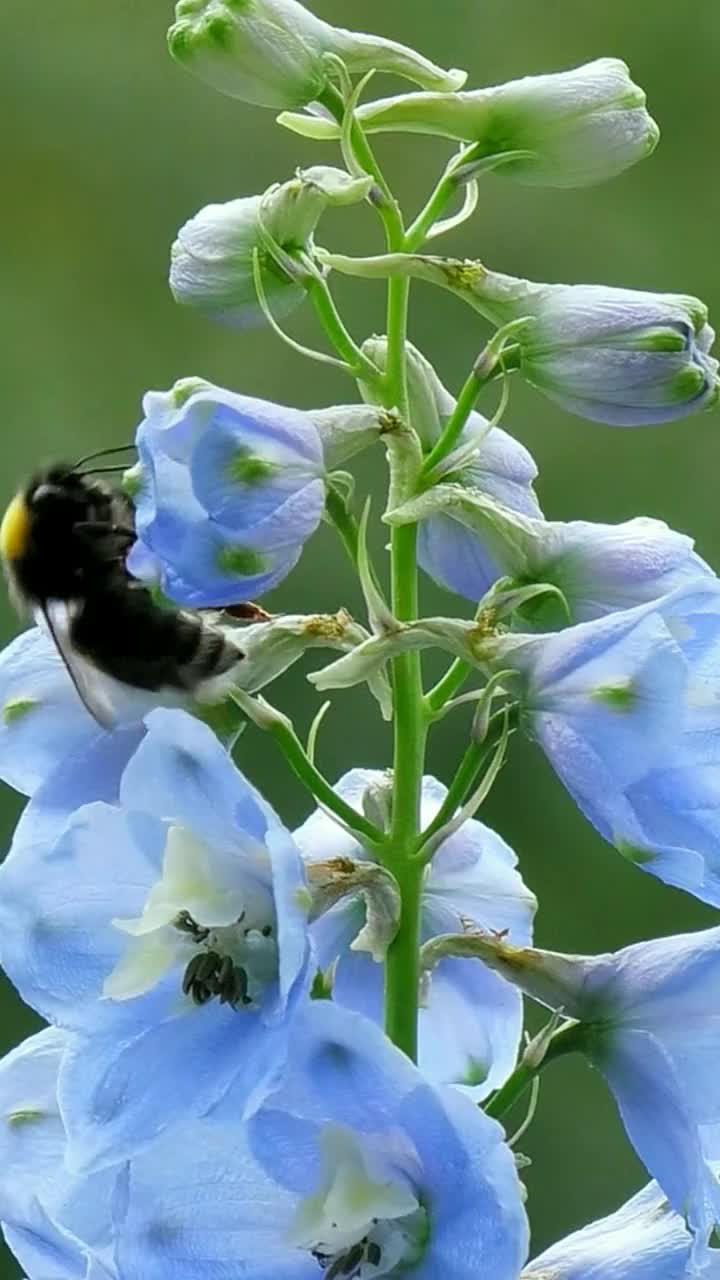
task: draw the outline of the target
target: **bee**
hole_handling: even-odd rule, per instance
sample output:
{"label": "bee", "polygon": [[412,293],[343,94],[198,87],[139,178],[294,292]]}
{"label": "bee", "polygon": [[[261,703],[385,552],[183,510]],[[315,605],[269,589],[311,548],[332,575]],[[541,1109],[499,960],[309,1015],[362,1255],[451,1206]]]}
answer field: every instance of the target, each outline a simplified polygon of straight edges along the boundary
{"label": "bee", "polygon": [[98,673],[138,689],[186,691],[201,699],[211,698],[244,655],[230,634],[193,612],[160,604],[148,587],[129,575],[125,557],[136,539],[132,506],[128,499],[96,478],[101,471],[118,471],[120,467],[103,467],[84,472],[79,468],[110,451],[105,450],[71,465],[56,463],[34,474],[9,504],[0,527],[0,550],[12,599],[21,612],[29,610],[54,643],[84,706],[102,727],[111,729],[116,720],[107,684]]}

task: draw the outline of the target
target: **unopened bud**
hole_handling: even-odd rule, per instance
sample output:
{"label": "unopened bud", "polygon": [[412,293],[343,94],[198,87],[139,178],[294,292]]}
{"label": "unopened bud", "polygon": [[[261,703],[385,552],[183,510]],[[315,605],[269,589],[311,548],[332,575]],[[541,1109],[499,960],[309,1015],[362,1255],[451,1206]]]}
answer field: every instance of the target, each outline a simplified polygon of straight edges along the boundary
{"label": "unopened bud", "polygon": [[342,59],[351,74],[372,69],[400,75],[426,88],[450,91],[461,86],[466,77],[463,72],[443,70],[410,48],[376,36],[347,31],[324,22],[294,0],[180,0],[176,7],[176,21],[168,33],[169,50],[175,59],[219,91],[247,102],[276,109],[304,106],[319,99],[335,70],[331,56]]}

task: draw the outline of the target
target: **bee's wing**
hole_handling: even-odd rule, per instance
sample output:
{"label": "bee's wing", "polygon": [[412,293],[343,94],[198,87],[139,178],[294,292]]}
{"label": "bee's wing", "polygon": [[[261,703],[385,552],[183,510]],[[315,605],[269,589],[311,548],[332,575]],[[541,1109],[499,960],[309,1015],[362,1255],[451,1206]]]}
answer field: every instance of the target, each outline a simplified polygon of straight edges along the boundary
{"label": "bee's wing", "polygon": [[57,650],[79,697],[86,709],[102,728],[110,731],[115,725],[114,709],[103,685],[101,677],[94,667],[81,656],[73,647],[70,635],[71,614],[66,603],[59,601],[47,601],[36,608],[36,622],[47,631]]}

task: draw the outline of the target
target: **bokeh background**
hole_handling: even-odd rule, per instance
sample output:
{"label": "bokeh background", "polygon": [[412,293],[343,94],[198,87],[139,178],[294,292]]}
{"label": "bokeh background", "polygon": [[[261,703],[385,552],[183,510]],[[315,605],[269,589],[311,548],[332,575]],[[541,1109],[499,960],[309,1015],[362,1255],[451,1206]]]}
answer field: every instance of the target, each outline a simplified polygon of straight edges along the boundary
{"label": "bokeh background", "polygon": [[[165,284],[169,247],[178,226],[205,203],[260,191],[301,164],[332,158],[332,148],[304,142],[274,126],[272,114],[219,97],[175,66],[165,52],[164,32],[172,13],[167,0],[127,0],[111,5],[79,0],[39,6],[4,0],[0,68],[3,128],[0,134],[0,389],[0,495],[3,505],[22,476],[38,462],[124,441],[134,429],[143,392],[195,373],[246,392],[308,407],[345,399],[350,395],[339,374],[302,361],[264,330],[240,336],[175,307]],[[579,192],[528,191],[497,177],[484,181],[477,218],[446,243],[448,251],[478,256],[502,271],[547,280],[588,281],[699,294],[720,314],[720,175],[715,155],[720,98],[720,7],[706,2],[687,11],[673,0],[633,5],[617,0],[592,5],[563,0],[316,0],[315,11],[332,21],[408,40],[445,65],[467,66],[471,85],[571,67],[605,53],[623,57],[645,89],[664,136],[653,158],[607,186]],[[712,922],[714,914],[625,863],[588,828],[534,748],[517,743],[484,815],[518,850],[526,878],[540,898],[538,941],[557,949],[595,951]],[[720,564],[718,414],[656,428],[618,431],[572,419],[516,382],[505,424],[531,448],[541,468],[540,497],[548,516],[612,520],[650,513],[695,536],[701,554]],[[602,1083],[579,1059],[553,1065],[543,1082],[537,1118],[521,1145],[533,1162],[526,1175],[536,1250],[590,1218],[614,1209],[645,1180]],[[417,287],[410,331],[451,387],[461,382],[483,339],[477,320],[450,296]],[[355,764],[386,765],[389,739],[364,694],[340,694],[321,734],[321,762],[331,775]],[[329,530],[319,532],[293,576],[269,599],[271,608],[313,611],[360,604]],[[379,140],[378,149],[406,207],[418,206],[447,150],[422,139]],[[305,815],[307,803],[260,735],[246,737],[246,769],[291,823]],[[372,251],[379,241],[371,213],[352,210],[322,226],[321,241],[353,252]],[[337,293],[358,336],[383,326],[380,287],[341,282]],[[464,745],[460,717],[445,720],[431,739],[430,768],[447,781]],[[1,993],[0,1040],[7,1049],[38,1025],[7,984]],[[317,706],[316,695],[297,670],[272,695],[305,728]],[[1,796],[3,834],[9,838],[20,801],[7,791]],[[360,485],[380,485],[383,463],[379,454],[360,468]],[[429,611],[449,610],[454,601],[427,585],[424,603]],[[305,342],[318,342],[311,315],[300,315],[293,330]],[[18,625],[4,601],[0,606],[3,639]],[[20,1274],[6,1254],[0,1261],[0,1277]]]}

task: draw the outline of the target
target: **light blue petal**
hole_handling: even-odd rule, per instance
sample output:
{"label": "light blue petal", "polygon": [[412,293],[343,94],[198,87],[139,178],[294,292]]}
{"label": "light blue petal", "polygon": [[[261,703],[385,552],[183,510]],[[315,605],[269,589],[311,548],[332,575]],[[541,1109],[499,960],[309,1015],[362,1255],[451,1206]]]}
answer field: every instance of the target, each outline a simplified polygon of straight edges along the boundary
{"label": "light blue petal", "polygon": [[598,1063],[614,1094],[629,1138],[643,1163],[659,1184],[674,1209],[686,1218],[692,1230],[704,1241],[720,1218],[720,1187],[713,1171],[705,1158],[683,1082],[679,1077],[672,1061],[658,1040],[649,1030],[624,1029],[615,1037],[611,1053],[601,1053]]}
{"label": "light blue petal", "polygon": [[237,770],[226,750],[206,725],[182,711],[158,709],[146,717],[147,733],[124,773],[121,785],[121,802],[128,807],[183,825],[211,844],[234,848],[243,831],[257,840],[263,840],[270,821],[278,822],[267,804]]}
{"label": "light blue petal", "polygon": [[[522,1273],[529,1280],[546,1280],[549,1275],[556,1280],[690,1280],[692,1240],[680,1216],[672,1211],[664,1194],[656,1183],[650,1183],[614,1214],[590,1224],[564,1238],[533,1260]],[[720,1263],[712,1263],[706,1280],[716,1280],[720,1272]]]}
{"label": "light blue petal", "polygon": [[144,735],[145,727],[141,724],[133,728],[104,732],[65,758],[38,788],[19,819],[8,858],[32,846],[49,848],[59,838],[71,813],[97,800],[111,805],[117,802],[123,770]]}
{"label": "light blue petal", "polygon": [[[280,1088],[268,1104],[271,1109],[290,1112],[311,1125],[341,1124],[367,1134],[391,1126],[399,1099],[418,1084],[417,1068],[394,1047],[380,1029],[366,1019],[339,1007],[330,1001],[311,1001],[294,1024],[289,1070]],[[272,1150],[253,1138],[253,1148],[267,1171],[283,1185],[287,1185],[282,1168],[288,1152],[283,1155],[282,1144]],[[251,1130],[263,1123],[259,1116],[251,1120]]]}
{"label": "light blue petal", "polygon": [[[37,627],[18,635],[0,654],[0,778],[19,791],[30,796],[56,767],[76,752],[102,740],[106,735],[82,704],[54,645]],[[112,700],[121,722],[127,719],[138,721],[153,702],[147,695],[137,703],[124,685],[108,681],[112,691]]]}
{"label": "light blue petal", "polygon": [[435,581],[460,595],[477,602],[504,573],[504,569],[485,547],[477,534],[447,516],[436,516],[423,522],[419,527],[418,559],[421,566]]}
{"label": "light blue petal", "polygon": [[[309,1254],[284,1247],[284,1237],[295,1213],[296,1199],[266,1176],[249,1151],[244,1128],[236,1122],[220,1129],[206,1121],[181,1129],[156,1143],[131,1163],[126,1207],[119,1226],[118,1267],[124,1280],[224,1280],[318,1280],[318,1264]],[[178,1149],[192,1154],[192,1159],[178,1159]]]}
{"label": "light blue petal", "polygon": [[421,1164],[426,1203],[430,1214],[430,1237],[426,1252],[413,1273],[419,1280],[436,1280],[445,1275],[456,1280],[516,1280],[528,1252],[529,1232],[513,1155],[504,1142],[504,1130],[469,1100],[453,1090],[433,1090],[428,1086],[420,1086],[398,1104],[398,1121],[411,1136]]}
{"label": "light blue petal", "polygon": [[67,1046],[68,1038],[56,1029],[49,1029],[29,1038],[0,1062],[0,1109],[4,1123],[0,1127],[0,1156],[4,1173],[0,1193],[0,1219],[18,1230],[33,1234],[44,1216],[60,1232],[68,1232],[86,1247],[102,1251],[111,1244],[111,1206],[116,1179],[115,1171],[107,1171],[89,1178],[78,1178],[68,1172],[64,1163],[66,1138],[57,1103],[57,1080],[61,1057]]}
{"label": "light blue petal", "polygon": [[[295,494],[303,494],[310,500],[323,462],[313,450],[310,458],[302,440],[284,430],[262,431],[249,417],[221,415],[198,444],[192,456],[191,475],[194,494],[207,513],[220,523],[240,533],[262,522]],[[302,523],[297,525],[297,537],[302,541],[313,531],[320,514],[309,500],[304,533]],[[257,462],[260,474],[244,481],[242,465],[248,459]],[[317,439],[316,427],[308,417],[303,423],[312,439]]]}
{"label": "light blue petal", "polygon": [[529,451],[518,440],[497,426],[487,432],[487,420],[475,411],[470,417],[468,424],[461,437],[460,445],[476,436],[482,436],[482,441],[476,457],[459,473],[462,479],[512,510],[531,517],[543,517],[532,485],[538,475],[538,469]]}
{"label": "light blue petal", "polygon": [[508,983],[478,962],[448,959],[441,962],[434,971],[428,1004],[420,1011],[419,1028],[420,1049],[419,1064],[424,1074],[433,1082],[460,1084],[470,1087],[473,1099],[477,1102],[502,1085],[514,1069],[520,1047],[523,1024],[522,997]]}
{"label": "light blue petal", "polygon": [[69,1167],[87,1174],[114,1164],[147,1147],[174,1124],[207,1112],[232,1088],[237,1122],[258,1106],[280,1075],[287,1052],[286,1030],[268,1031],[256,1016],[240,1014],[215,1002],[148,1028],[131,1041],[119,1042],[116,1036],[94,1035],[87,1039],[78,1038],[62,1061],[58,1091],[59,1103],[68,1138],[67,1159]]}
{"label": "light blue petal", "polygon": [[308,895],[300,853],[289,834],[279,827],[273,827],[267,832],[266,842],[271,861],[273,888],[277,920],[277,932],[279,953],[278,997],[273,1010],[263,1017],[267,1025],[273,1025],[288,1014],[307,990],[311,976],[311,956],[308,926]]}
{"label": "light blue petal", "polygon": [[[3,1234],[7,1245],[27,1274],[29,1280],[88,1280],[90,1273],[90,1262],[82,1243],[51,1220],[41,1206],[36,1202],[27,1224],[21,1227],[3,1224]],[[92,1272],[98,1280],[102,1278],[103,1272],[96,1269]]]}
{"label": "light blue petal", "polygon": [[75,813],[54,847],[34,846],[17,852],[0,867],[0,929],[3,966],[25,1001],[46,1017],[75,1031],[114,1026],[117,1033],[166,1005],[172,994],[161,986],[138,1001],[119,1003],[100,1000],[103,984],[125,950],[128,938],[111,924],[114,917],[134,917],[141,913],[149,889],[159,877],[165,838],[164,825],[140,814],[127,814],[104,804],[91,804]]}

